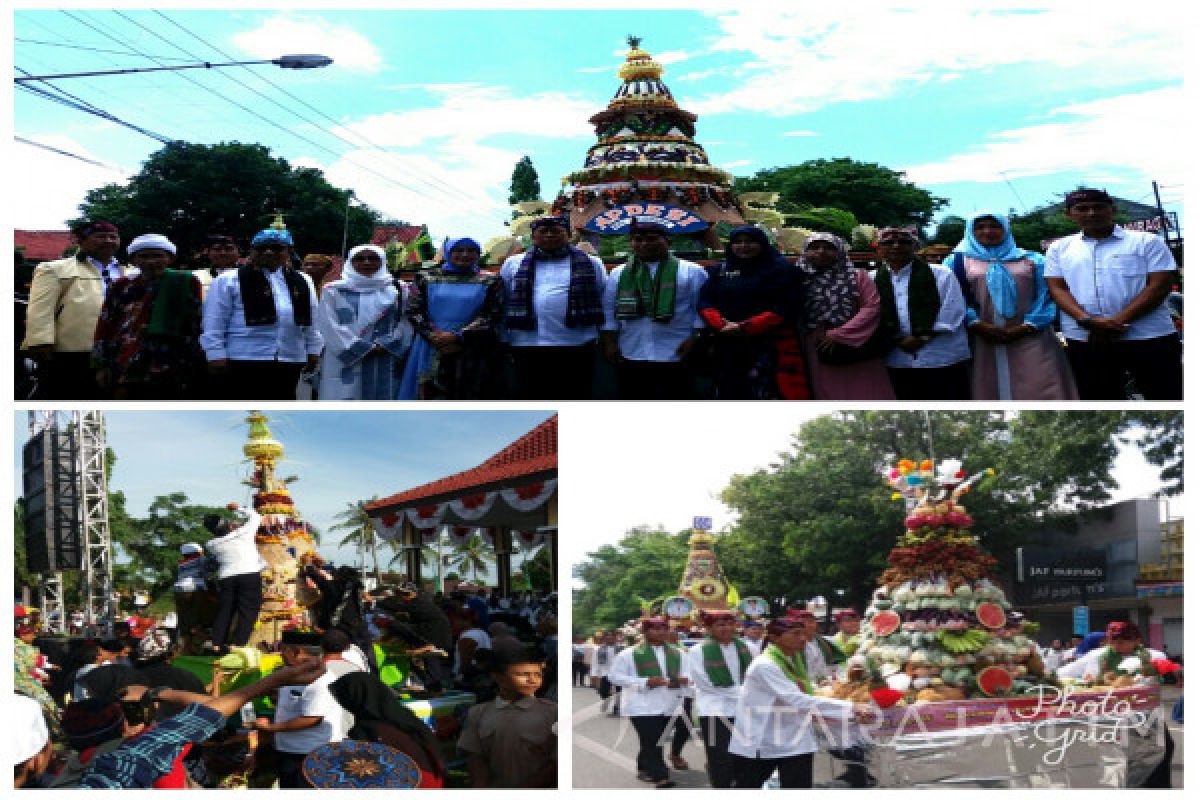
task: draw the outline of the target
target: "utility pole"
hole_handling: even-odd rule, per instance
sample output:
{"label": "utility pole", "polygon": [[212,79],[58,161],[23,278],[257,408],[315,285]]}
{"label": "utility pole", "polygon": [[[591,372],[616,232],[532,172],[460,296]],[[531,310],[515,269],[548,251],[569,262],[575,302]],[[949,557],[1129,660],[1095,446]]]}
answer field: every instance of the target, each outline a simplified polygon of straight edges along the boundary
{"label": "utility pole", "polygon": [[1170,244],[1170,233],[1169,222],[1163,207],[1160,196],[1159,186],[1157,181],[1152,181],[1152,185],[1155,197],[1162,234],[1165,241]]}

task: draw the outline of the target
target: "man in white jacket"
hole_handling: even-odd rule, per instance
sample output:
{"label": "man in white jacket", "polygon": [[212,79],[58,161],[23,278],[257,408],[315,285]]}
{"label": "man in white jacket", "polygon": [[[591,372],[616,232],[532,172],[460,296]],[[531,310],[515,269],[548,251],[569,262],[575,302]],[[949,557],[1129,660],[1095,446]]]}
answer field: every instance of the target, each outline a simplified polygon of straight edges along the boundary
{"label": "man in white jacket", "polygon": [[[255,540],[261,517],[256,511],[231,503],[226,507],[243,519],[239,524],[221,518],[216,514],[205,516],[204,525],[214,536],[207,543],[208,552],[217,562],[218,605],[212,632],[212,648],[222,653],[228,652],[228,645],[245,646],[249,640],[262,604],[261,572],[267,565],[258,551]],[[231,636],[229,630],[235,609],[237,614],[237,624]]]}

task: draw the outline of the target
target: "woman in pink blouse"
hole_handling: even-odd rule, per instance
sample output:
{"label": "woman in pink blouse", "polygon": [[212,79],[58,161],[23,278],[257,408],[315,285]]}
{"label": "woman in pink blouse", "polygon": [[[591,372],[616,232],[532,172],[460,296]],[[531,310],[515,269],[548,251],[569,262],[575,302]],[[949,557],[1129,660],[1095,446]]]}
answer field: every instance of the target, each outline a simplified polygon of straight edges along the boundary
{"label": "woman in pink blouse", "polygon": [[846,243],[839,237],[830,233],[815,233],[809,238],[798,266],[804,276],[805,289],[804,310],[800,321],[813,398],[819,400],[895,400],[883,358],[887,351],[868,356],[874,343],[870,341],[880,322],[880,297],[869,275],[849,262]]}

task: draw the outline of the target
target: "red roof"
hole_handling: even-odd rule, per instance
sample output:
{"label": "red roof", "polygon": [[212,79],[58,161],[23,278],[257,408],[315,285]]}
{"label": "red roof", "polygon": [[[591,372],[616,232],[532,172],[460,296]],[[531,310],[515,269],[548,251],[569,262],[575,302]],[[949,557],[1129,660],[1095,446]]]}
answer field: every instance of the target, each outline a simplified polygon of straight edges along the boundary
{"label": "red roof", "polygon": [[401,244],[407,244],[415,239],[421,232],[422,226],[402,225],[404,226],[377,226],[370,242],[374,245],[384,247],[391,242],[395,241]]}
{"label": "red roof", "polygon": [[481,490],[523,485],[534,480],[545,480],[557,472],[557,414],[550,418],[478,466],[379,500],[366,506],[367,511],[386,509],[395,510],[399,507],[411,507],[422,503],[438,502]]}
{"label": "red roof", "polygon": [[40,231],[14,230],[15,247],[21,249],[25,259],[33,261],[41,261],[54,260],[64,257],[64,252],[75,244],[70,231]]}

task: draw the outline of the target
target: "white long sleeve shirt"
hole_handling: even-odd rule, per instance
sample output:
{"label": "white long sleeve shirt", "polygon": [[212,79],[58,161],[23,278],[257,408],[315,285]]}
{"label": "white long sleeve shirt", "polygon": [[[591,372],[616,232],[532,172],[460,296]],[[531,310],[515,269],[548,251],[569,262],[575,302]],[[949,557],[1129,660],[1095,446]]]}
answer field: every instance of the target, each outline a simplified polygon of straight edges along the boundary
{"label": "white long sleeve shirt", "polygon": [[617,652],[615,646],[609,645],[599,645],[595,649],[589,671],[589,675],[593,677],[604,677],[608,675]]}
{"label": "white long sleeve shirt", "polygon": [[748,638],[743,638],[743,641],[749,649],[753,656],[761,655],[765,645],[765,639],[763,638],[756,639]]}
{"label": "white long sleeve shirt", "polygon": [[[704,268],[689,261],[680,260],[676,276],[676,289],[674,311],[671,321],[664,323],[656,322],[648,316],[632,319],[618,320],[614,314],[620,276],[629,266],[623,265],[615,268],[609,276],[604,288],[603,301],[605,320],[602,330],[618,332],[618,340],[621,356],[627,360],[657,362],[676,362],[680,360],[676,352],[681,344],[706,326],[698,314],[697,307],[700,290],[708,278]],[[659,262],[647,263],[652,277],[656,275]]]}
{"label": "white long sleeve shirt", "polygon": [[818,697],[804,693],[767,655],[759,655],[751,664],[746,673],[735,714],[736,721],[729,749],[730,753],[748,758],[771,759],[816,752],[819,744],[814,729],[814,715],[836,720],[829,725],[836,728],[837,720],[847,720],[852,718],[853,704],[842,700]]}
{"label": "white long sleeve shirt", "polygon": [[[1059,677],[1075,679],[1080,679],[1086,676],[1100,677],[1102,673],[1101,656],[1107,650],[1107,646],[1100,646],[1069,663],[1058,668],[1056,673]],[[1137,673],[1142,667],[1141,660],[1131,654],[1118,664],[1120,668],[1132,673]],[[1150,655],[1151,659],[1165,658],[1164,653],[1150,648],[1146,648]]]}
{"label": "white long sleeve shirt", "polygon": [[[571,328],[565,324],[571,272],[571,259],[569,255],[554,259],[539,259],[536,264],[532,289],[532,306],[536,319],[536,329],[531,331],[502,329],[501,333],[514,347],[535,346],[579,346],[595,340],[598,336],[598,326]],[[499,272],[507,295],[511,295],[514,277],[524,257],[520,253],[507,259]],[[595,270],[596,286],[602,300],[608,274],[601,260],[593,256],[588,256]]]}
{"label": "white long sleeve shirt", "polygon": [[[969,359],[971,355],[965,324],[967,308],[956,278],[950,268],[940,265],[931,265],[941,304],[932,329],[937,334],[914,354],[910,354],[895,346],[886,357],[886,366],[894,368],[934,368],[947,366]],[[899,335],[906,336],[913,334],[909,312],[909,284],[913,267],[910,263],[897,273],[886,266],[879,267],[888,273],[892,283],[899,324]]]}
{"label": "white long sleeve shirt", "polygon": [[315,325],[318,319],[317,293],[309,276],[301,274],[308,286],[313,325],[299,327],[295,324],[291,298],[281,267],[273,271],[265,270],[274,300],[277,321],[274,325],[247,326],[237,270],[228,270],[215,277],[205,298],[203,314],[203,331],[199,340],[208,360],[271,361],[302,363],[311,355],[319,355],[324,343]]}
{"label": "white long sleeve shirt", "polygon": [[704,666],[704,642],[692,646],[686,656],[686,672],[694,690],[695,699],[693,709],[698,717],[720,717],[732,719],[736,711],[742,681],[741,666],[734,642],[719,645],[722,656],[730,671],[734,684],[729,687],[720,687],[714,686]]}
{"label": "white long sleeve shirt", "polygon": [[209,555],[217,560],[218,567],[217,576],[219,580],[243,574],[259,573],[269,565],[260,555],[255,542],[255,536],[262,518],[255,510],[242,508],[237,511],[244,516],[244,523],[230,533],[210,539],[205,545]]}
{"label": "white long sleeve shirt", "polygon": [[[639,676],[633,659],[634,647],[622,649],[615,657],[607,678],[614,685],[622,688],[620,713],[626,717],[672,715],[682,703],[683,691],[662,686],[651,688],[647,686],[648,678]],[[661,673],[664,677],[668,675],[666,656],[663,646],[657,646],[652,649],[658,661]],[[680,653],[680,673],[686,675],[684,666],[686,654]]]}

